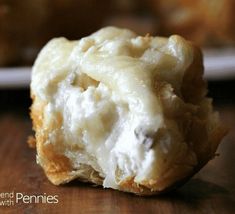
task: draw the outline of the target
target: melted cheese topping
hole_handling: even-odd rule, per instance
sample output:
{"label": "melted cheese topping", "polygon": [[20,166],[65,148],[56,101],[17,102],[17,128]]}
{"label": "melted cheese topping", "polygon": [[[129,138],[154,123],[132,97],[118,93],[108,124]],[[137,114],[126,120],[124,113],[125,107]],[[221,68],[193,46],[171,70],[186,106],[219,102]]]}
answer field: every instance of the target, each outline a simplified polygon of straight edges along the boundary
{"label": "melted cheese topping", "polygon": [[[191,47],[182,37],[172,35],[169,39],[149,36],[141,37],[128,30],[111,27],[107,27],[83,39],[71,42],[63,38],[53,39],[46,45],[39,55],[33,68],[31,88],[34,95],[39,99],[47,103],[44,112],[44,128],[48,127],[55,117],[60,113],[63,119],[61,130],[65,151],[60,151],[72,160],[74,169],[79,168],[79,164],[88,164],[104,177],[104,187],[118,188],[119,181],[129,177],[134,177],[136,182],[140,183],[148,179],[156,179],[168,167],[167,160],[162,160],[162,154],[172,153],[172,157],[177,156],[177,151],[184,152],[188,149],[186,144],[182,142],[182,138],[178,132],[177,124],[173,121],[164,117],[162,104],[159,99],[158,86],[165,82],[171,86],[172,100],[177,99],[181,96],[180,87],[186,70],[193,60],[193,52]],[[57,133],[51,133],[48,143],[53,143],[58,138]],[[167,130],[162,137],[158,136],[162,129]],[[72,149],[75,144],[80,148],[77,152]],[[197,164],[193,155],[191,165]],[[161,139],[155,146],[154,142],[158,138]],[[159,167],[165,164],[165,169]]]}

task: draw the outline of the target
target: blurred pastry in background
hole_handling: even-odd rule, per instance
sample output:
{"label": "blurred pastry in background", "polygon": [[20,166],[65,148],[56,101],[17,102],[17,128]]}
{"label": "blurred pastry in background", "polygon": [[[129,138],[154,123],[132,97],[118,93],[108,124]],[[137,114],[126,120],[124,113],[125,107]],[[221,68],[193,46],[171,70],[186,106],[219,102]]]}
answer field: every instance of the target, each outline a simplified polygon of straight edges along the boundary
{"label": "blurred pastry in background", "polygon": [[0,0],[0,66],[8,66],[31,65],[42,46],[53,37],[65,37],[71,40],[83,37],[97,30],[102,26],[113,25],[120,27],[128,28],[142,35],[147,32],[154,35],[164,36],[168,36],[172,34],[178,34],[183,36],[201,46],[235,45],[235,26],[233,10],[235,9],[235,0],[150,0],[145,1],[137,0],[101,0],[98,2],[95,0],[27,0],[20,1],[8,0]]}
{"label": "blurred pastry in background", "polygon": [[143,36],[146,35],[146,32],[150,34],[155,34],[156,30],[156,27],[160,25],[157,23],[157,19],[154,19],[145,0],[111,0],[111,9],[112,13],[105,19],[103,26],[114,26],[122,28],[126,28],[130,29]]}
{"label": "blurred pastry in background", "polygon": [[218,45],[228,45],[235,44],[235,24],[234,19],[235,1],[233,0],[165,0],[149,0],[151,10],[154,11],[155,16],[160,22],[160,34],[167,36],[171,34],[178,34],[182,35],[188,39],[193,40],[196,44],[205,46]]}
{"label": "blurred pastry in background", "polygon": [[6,0],[0,2],[0,66],[13,66],[25,64],[31,64],[35,58],[40,48],[49,40],[53,37],[58,37],[63,36],[72,39],[77,39],[91,33],[100,27],[104,18],[109,10],[109,0],[101,0],[98,2],[95,0],[29,0],[20,1]]}
{"label": "blurred pastry in background", "polygon": [[112,14],[114,13],[119,14],[134,14],[134,15],[139,13],[143,13],[147,7],[146,1],[140,0],[111,0],[111,4]]}

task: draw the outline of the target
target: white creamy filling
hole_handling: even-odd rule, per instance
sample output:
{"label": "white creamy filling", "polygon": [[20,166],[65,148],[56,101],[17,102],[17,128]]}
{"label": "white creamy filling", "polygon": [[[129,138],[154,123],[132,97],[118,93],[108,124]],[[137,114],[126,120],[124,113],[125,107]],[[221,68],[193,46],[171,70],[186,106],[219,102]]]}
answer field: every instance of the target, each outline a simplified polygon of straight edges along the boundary
{"label": "white creamy filling", "polygon": [[[73,157],[78,167],[80,163],[90,164],[95,169],[100,170],[105,177],[104,184],[105,187],[118,187],[115,178],[115,174],[117,167],[122,170],[125,176],[133,176],[138,175],[138,172],[144,173],[145,168],[141,165],[151,166],[153,156],[148,157],[146,150],[143,143],[146,137],[142,135],[141,127],[145,128],[143,118],[129,109],[128,103],[115,93],[111,92],[103,83],[99,83],[98,87],[90,86],[84,91],[80,87],[71,85],[72,81],[70,75],[65,81],[60,84],[58,90],[49,106],[53,106],[54,111],[48,112],[48,116],[53,114],[53,112],[62,112],[64,120],[63,125],[63,132],[65,137],[65,141],[69,144],[80,144],[81,148],[86,148],[86,154],[78,153],[74,156],[68,149],[67,154],[70,158]],[[138,131],[139,139],[137,139],[135,134],[136,130]],[[90,157],[94,157],[95,160],[92,162]]]}
{"label": "white creamy filling", "polygon": [[[155,85],[164,82],[169,82],[177,93],[179,91],[184,71],[192,61],[193,57],[191,50],[182,39],[176,36],[169,39],[146,37],[138,37],[133,33],[127,30],[119,30],[115,28],[107,28],[77,42],[69,42],[64,39],[52,40],[43,50],[40,54],[33,69],[31,88],[34,94],[48,103],[45,113],[47,120],[56,112],[61,112],[63,119],[63,132],[65,144],[70,145],[77,144],[87,152],[72,153],[67,147],[66,155],[73,160],[74,166],[78,168],[81,163],[88,163],[104,177],[104,187],[118,188],[115,176],[117,172],[125,177],[132,176],[140,183],[153,173],[153,169],[158,158],[156,151],[152,147],[151,137],[146,137],[152,133],[156,133],[163,125],[163,117],[162,108],[155,91]],[[170,140],[166,139],[160,143],[163,148],[163,152],[167,153],[170,149]]]}

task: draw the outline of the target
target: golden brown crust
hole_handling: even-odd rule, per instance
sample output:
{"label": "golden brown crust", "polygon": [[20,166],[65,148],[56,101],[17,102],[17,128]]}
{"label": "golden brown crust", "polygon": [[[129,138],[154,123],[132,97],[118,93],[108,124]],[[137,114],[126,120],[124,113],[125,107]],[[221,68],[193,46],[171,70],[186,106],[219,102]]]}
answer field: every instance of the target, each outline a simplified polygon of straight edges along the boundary
{"label": "golden brown crust", "polygon": [[30,148],[36,148],[36,140],[33,136],[29,136],[27,140],[27,143]]}
{"label": "golden brown crust", "polygon": [[143,185],[139,184],[134,181],[134,177],[129,177],[119,183],[120,190],[127,192],[131,192],[136,194],[137,195],[147,195],[156,194],[156,192],[152,192],[150,188],[146,187]]}
{"label": "golden brown crust", "polygon": [[81,172],[86,172],[89,176],[85,179],[82,174],[73,169],[69,159],[63,154],[59,154],[57,151],[56,146],[58,146],[58,141],[54,144],[47,144],[48,138],[50,132],[56,129],[60,129],[62,122],[62,118],[60,114],[58,114],[56,120],[51,123],[49,127],[44,128],[43,124],[44,120],[43,114],[46,103],[40,100],[33,95],[31,95],[33,102],[31,109],[31,116],[33,123],[33,128],[36,133],[35,140],[30,136],[29,145],[31,146],[36,139],[36,147],[39,160],[38,159],[39,164],[43,167],[45,173],[48,178],[53,184],[58,185],[63,183],[67,183],[75,178],[80,177],[81,180],[88,181],[101,185],[103,180],[96,171],[88,166]]}
{"label": "golden brown crust", "polygon": [[56,153],[53,145],[51,144],[45,144],[48,139],[49,132],[53,130],[53,128],[57,128],[57,124],[52,124],[51,129],[44,129],[43,124],[43,120],[44,120],[43,116],[44,108],[46,104],[33,96],[32,95],[33,103],[33,104],[31,108],[31,116],[33,123],[33,127],[36,133],[36,138],[37,152],[40,159],[39,162],[42,166],[47,176],[50,180],[53,183],[57,185],[66,180],[68,180],[72,179],[70,174],[68,173],[71,171],[71,167],[69,159],[62,155],[60,155]]}

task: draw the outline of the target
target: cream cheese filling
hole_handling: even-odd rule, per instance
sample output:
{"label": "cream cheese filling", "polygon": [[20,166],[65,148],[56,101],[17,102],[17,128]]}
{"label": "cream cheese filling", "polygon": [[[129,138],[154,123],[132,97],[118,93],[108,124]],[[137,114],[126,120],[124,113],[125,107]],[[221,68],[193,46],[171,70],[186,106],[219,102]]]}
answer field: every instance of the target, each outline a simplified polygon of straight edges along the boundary
{"label": "cream cheese filling", "polygon": [[[61,131],[64,137],[64,144],[67,145],[65,154],[72,160],[75,170],[82,163],[88,164],[105,178],[103,185],[107,187],[118,188],[117,172],[119,180],[134,176],[136,182],[141,183],[155,174],[159,159],[159,146],[153,147],[153,136],[161,129],[166,127],[166,120],[163,116],[162,106],[156,92],[156,85],[163,83],[170,83],[177,95],[181,97],[180,88],[184,73],[193,60],[193,52],[183,39],[177,36],[173,36],[168,39],[137,36],[130,31],[109,27],[78,41],[70,42],[62,38],[52,40],[43,50],[40,54],[33,69],[31,88],[34,94],[48,103],[43,115],[49,121],[55,112],[61,112],[63,119],[63,124]],[[160,143],[162,150],[167,154],[170,150],[174,141],[173,137],[178,135],[173,133],[173,127]],[[70,149],[69,145],[79,145],[82,150],[75,152]],[[176,126],[172,121],[170,126]],[[187,147],[182,143],[182,148]]]}

